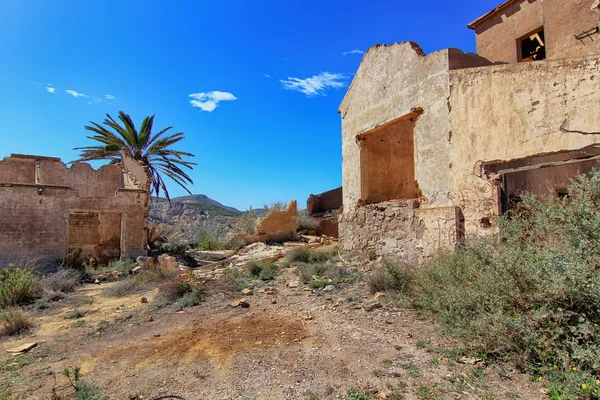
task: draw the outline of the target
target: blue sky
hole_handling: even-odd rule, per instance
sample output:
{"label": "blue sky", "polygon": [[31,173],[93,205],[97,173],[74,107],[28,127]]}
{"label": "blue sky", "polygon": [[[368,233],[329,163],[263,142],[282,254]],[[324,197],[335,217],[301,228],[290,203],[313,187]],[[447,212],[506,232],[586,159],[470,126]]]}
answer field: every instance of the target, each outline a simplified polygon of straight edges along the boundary
{"label": "blue sky", "polygon": [[[298,200],[301,207],[310,193],[319,193],[341,185],[341,122],[337,109],[366,49],[375,44],[414,40],[428,53],[451,46],[474,52],[475,36],[465,25],[495,7],[500,0],[425,1],[247,1],[128,1],[4,0],[0,14],[0,118],[2,125],[0,157],[21,153],[57,156],[69,162],[78,156],[72,148],[92,144],[82,127],[90,121],[102,122],[106,113],[116,116],[120,109],[130,114],[138,124],[147,115],[156,114],[155,129],[171,125],[187,135],[180,147],[195,154],[198,165],[191,173],[194,183],[190,190],[243,210],[275,201]],[[172,197],[186,193],[174,184],[169,185]]]}

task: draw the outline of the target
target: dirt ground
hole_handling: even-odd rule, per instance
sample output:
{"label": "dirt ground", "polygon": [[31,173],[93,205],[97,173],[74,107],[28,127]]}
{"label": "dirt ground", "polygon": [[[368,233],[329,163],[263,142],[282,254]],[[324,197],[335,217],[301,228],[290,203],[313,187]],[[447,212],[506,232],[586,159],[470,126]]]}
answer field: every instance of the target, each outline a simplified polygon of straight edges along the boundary
{"label": "dirt ground", "polygon": [[[372,298],[364,283],[338,285],[330,290],[309,291],[306,287],[288,288],[285,283],[297,279],[292,266],[275,279],[276,294],[265,294],[258,288],[247,299],[249,308],[231,307],[232,301],[241,296],[212,293],[198,306],[180,309],[175,305],[156,308],[158,290],[152,289],[120,297],[111,296],[109,289],[117,283],[83,286],[73,294],[42,311],[29,311],[37,326],[31,333],[18,338],[2,339],[1,388],[6,399],[51,399],[53,386],[60,398],[71,398],[73,391],[59,371],[81,367],[82,380],[92,381],[111,399],[152,399],[161,395],[179,395],[187,400],[210,399],[472,399],[543,399],[542,385],[504,365],[483,362],[473,365],[463,359],[453,343],[439,335],[432,323],[419,317],[414,310],[397,309],[383,302],[383,307],[368,311],[362,306]],[[39,345],[24,356],[11,357],[5,350],[30,341]],[[78,320],[65,319],[65,315],[76,308],[86,314]],[[140,301],[142,295],[148,299],[147,304]]]}

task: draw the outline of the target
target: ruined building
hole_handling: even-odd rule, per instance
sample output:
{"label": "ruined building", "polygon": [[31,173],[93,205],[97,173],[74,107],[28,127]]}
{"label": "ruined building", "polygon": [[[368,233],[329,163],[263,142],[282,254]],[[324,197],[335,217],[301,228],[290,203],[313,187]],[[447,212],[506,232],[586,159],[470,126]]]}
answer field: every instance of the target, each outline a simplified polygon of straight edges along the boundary
{"label": "ruined building", "polygon": [[386,46],[377,45],[367,51],[339,109],[342,119],[343,182],[343,211],[339,218],[341,248],[344,253],[372,257],[390,255],[413,263],[430,256],[439,249],[450,248],[462,239],[492,231],[494,219],[514,206],[522,192],[563,195],[570,178],[598,166],[600,155],[600,47],[598,0],[510,0],[468,25],[477,33],[477,54],[467,54],[453,48],[425,55],[417,44],[408,42]]}
{"label": "ruined building", "polygon": [[76,163],[69,168],[57,158],[14,154],[0,161],[0,267],[12,262],[26,262],[51,263],[64,258],[71,252],[81,253],[82,258],[93,257],[99,261],[121,257],[134,257],[145,254],[147,238],[147,210],[149,178],[144,167],[124,154],[121,165],[107,165],[95,170],[88,164]]}

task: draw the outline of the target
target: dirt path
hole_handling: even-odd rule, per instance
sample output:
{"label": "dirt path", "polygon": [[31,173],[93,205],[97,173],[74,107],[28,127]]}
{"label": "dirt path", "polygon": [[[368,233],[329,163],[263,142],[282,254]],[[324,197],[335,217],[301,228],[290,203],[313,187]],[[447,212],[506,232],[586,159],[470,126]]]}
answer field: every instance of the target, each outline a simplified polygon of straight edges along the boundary
{"label": "dirt path", "polygon": [[[407,399],[544,398],[539,386],[506,366],[494,365],[470,365],[459,362],[460,356],[451,343],[440,339],[430,322],[420,320],[412,310],[398,310],[385,306],[368,312],[359,307],[369,296],[363,283],[338,287],[330,291],[313,293],[301,288],[287,288],[284,283],[294,278],[289,268],[276,281],[277,294],[264,294],[258,288],[252,296],[246,296],[250,308],[231,308],[231,298],[219,293],[210,296],[199,306],[178,310],[173,305],[155,310],[154,291],[113,298],[105,292],[114,284],[88,285],[36,318],[39,328],[26,337],[0,341],[3,350],[26,342],[38,341],[38,347],[23,357],[11,358],[3,351],[2,383],[13,393],[3,398],[26,399],[49,399],[54,382],[53,371],[81,366],[83,378],[95,382],[110,399],[150,399],[159,395],[176,394],[188,399],[346,399],[349,393],[366,393],[365,398]],[[58,394],[67,399],[71,392],[64,377],[57,376]],[[65,314],[76,307],[87,314],[79,320],[64,319]],[[148,303],[140,303],[140,296],[148,297]]]}

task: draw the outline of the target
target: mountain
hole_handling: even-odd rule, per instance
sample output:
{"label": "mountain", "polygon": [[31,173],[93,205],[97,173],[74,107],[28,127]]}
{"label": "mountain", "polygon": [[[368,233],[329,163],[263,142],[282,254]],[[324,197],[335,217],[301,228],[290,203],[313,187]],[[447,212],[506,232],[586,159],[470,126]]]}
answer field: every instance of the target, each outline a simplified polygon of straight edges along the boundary
{"label": "mountain", "polygon": [[204,215],[213,216],[236,217],[242,214],[242,212],[232,207],[226,206],[202,194],[186,196],[172,198],[170,207],[167,200],[163,198],[153,198],[150,205],[150,217],[154,220],[162,222],[166,222],[173,217],[177,216],[180,217],[184,215],[189,216],[200,216]]}

